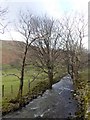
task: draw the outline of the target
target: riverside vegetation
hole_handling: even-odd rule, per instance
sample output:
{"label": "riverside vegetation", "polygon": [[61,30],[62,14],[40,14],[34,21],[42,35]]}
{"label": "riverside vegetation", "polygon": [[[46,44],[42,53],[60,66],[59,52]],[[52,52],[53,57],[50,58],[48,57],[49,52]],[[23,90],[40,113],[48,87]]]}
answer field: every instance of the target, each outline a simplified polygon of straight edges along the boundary
{"label": "riverside vegetation", "polygon": [[79,73],[79,77],[76,83],[75,88],[76,86],[75,98],[78,100],[79,104],[79,109],[77,113],[77,116],[84,118],[87,118],[85,119],[90,120],[90,110],[88,112],[88,107],[90,109],[90,90],[89,83],[90,85],[89,80],[89,76],[90,70],[86,69],[85,71],[85,69]]}
{"label": "riverside vegetation", "polygon": [[[2,98],[2,113],[3,115],[11,111],[14,111],[19,109],[19,101],[17,99],[18,90],[19,86],[19,81],[16,77],[12,75],[8,76],[4,76],[4,74],[15,73],[15,74],[18,73],[18,70],[9,65],[3,65],[3,69],[2,74],[3,74],[2,81],[2,85],[4,85],[4,94]],[[35,98],[39,97],[37,96],[44,94],[42,93],[46,91],[45,90],[49,88],[49,84],[47,78],[44,73],[40,74],[36,79],[37,80],[31,81],[33,80],[33,76],[32,76],[34,72],[34,75],[37,75],[37,71],[34,69],[33,68],[31,64],[31,70],[30,75],[27,71],[25,78],[24,85],[23,94],[23,98],[22,102],[23,102],[22,106],[26,106],[24,105],[27,104],[32,100]],[[54,77],[54,79],[53,84],[59,81],[61,79],[59,78],[66,74],[66,70],[62,69],[64,70],[60,70],[58,75]],[[29,78],[31,83],[30,86],[30,92],[29,89],[28,82]]]}

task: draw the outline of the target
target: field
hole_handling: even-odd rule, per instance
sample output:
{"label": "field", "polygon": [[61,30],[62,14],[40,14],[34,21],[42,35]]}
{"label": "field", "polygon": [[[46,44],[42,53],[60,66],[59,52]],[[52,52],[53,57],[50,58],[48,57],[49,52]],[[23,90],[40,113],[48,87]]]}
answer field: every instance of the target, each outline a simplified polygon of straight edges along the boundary
{"label": "field", "polygon": [[[2,85],[4,85],[5,91],[4,89],[4,94],[5,98],[7,98],[16,97],[16,96],[18,92],[19,86],[19,82],[20,82],[18,78],[17,77],[12,75],[7,75],[10,74],[15,74],[19,76],[20,75],[20,71],[15,68],[12,68],[12,67],[8,65],[6,67],[4,64],[2,75],[3,73],[2,80]],[[23,94],[25,95],[28,91],[28,80],[30,80],[30,83],[34,78],[36,75],[37,77],[31,84],[31,89],[32,89],[34,85],[35,87],[35,84],[41,81],[47,81],[47,75],[45,73],[41,73],[41,71],[38,76],[38,71],[31,66],[29,71],[28,69],[27,72],[25,74],[24,83],[24,87]],[[64,71],[62,70],[61,69],[58,75],[63,74]],[[12,90],[13,89],[12,91],[11,90],[11,86],[13,86]],[[55,75],[54,79],[56,77]],[[14,93],[12,94],[11,92],[12,92]],[[11,97],[11,93],[12,95]]]}
{"label": "field", "polygon": [[[18,92],[19,86],[20,81],[19,80],[16,76],[10,75],[7,74],[15,74],[19,76],[20,76],[20,71],[15,68],[13,68],[9,66],[7,66],[5,70],[4,68],[6,67],[4,65],[3,75],[2,80],[2,85],[4,85],[5,91],[4,89],[4,94],[5,98],[7,98],[16,97]],[[23,94],[26,94],[28,91],[28,80],[32,81],[33,79],[33,73],[35,77],[37,75],[37,71],[35,71],[32,67],[31,69],[28,73],[28,70],[26,74],[25,73],[24,83],[24,87]],[[36,79],[34,83],[39,82],[39,79],[42,74],[40,74],[37,79],[37,81]],[[12,91],[11,90],[11,86],[13,86],[12,90],[13,89]],[[44,76],[45,78],[45,73],[42,78],[42,80]],[[11,92],[12,92],[14,93],[12,94]],[[6,76],[7,75],[9,76]],[[32,88],[32,85],[31,86]]]}

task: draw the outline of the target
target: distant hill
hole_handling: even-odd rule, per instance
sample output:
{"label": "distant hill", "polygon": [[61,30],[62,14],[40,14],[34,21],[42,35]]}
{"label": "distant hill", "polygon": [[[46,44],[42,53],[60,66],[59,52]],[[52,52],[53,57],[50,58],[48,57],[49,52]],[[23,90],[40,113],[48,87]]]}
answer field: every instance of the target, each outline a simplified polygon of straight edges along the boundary
{"label": "distant hill", "polygon": [[[16,64],[21,63],[22,57],[24,50],[24,44],[25,46],[24,42],[16,41],[9,41],[1,40],[3,41],[0,40],[1,43],[2,41],[2,62],[3,66],[5,64]],[[32,49],[33,48],[34,49],[38,49],[34,46],[33,45],[30,49],[29,47],[29,51],[27,55],[27,61],[31,61],[32,59],[32,61],[37,58],[34,57],[33,51],[34,52]],[[64,52],[66,52],[61,50],[61,54],[63,55]]]}
{"label": "distant hill", "polygon": [[[23,42],[15,41],[7,41],[3,40],[1,41],[2,43],[2,64],[10,64],[11,63],[19,60],[19,57],[23,51],[24,42],[23,44]],[[22,46],[22,47],[21,48],[21,46]],[[1,48],[0,47],[0,49],[1,49]]]}
{"label": "distant hill", "polygon": [[[2,62],[3,66],[5,64],[14,64],[23,63],[21,62],[24,50],[25,46],[24,42],[18,41],[10,41],[0,40],[0,43],[2,43],[2,48],[0,48],[0,49],[2,52]],[[33,56],[33,50],[31,49],[35,47],[36,48],[35,46],[32,46],[32,48],[29,48],[29,52],[27,54],[27,61],[29,61],[29,59],[32,59],[30,58],[34,59]]]}

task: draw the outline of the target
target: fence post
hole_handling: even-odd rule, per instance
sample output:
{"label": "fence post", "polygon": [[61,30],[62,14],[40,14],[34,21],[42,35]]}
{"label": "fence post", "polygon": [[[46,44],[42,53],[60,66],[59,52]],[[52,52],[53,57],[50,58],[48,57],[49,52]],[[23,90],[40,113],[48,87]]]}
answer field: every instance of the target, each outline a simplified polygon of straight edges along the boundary
{"label": "fence post", "polygon": [[2,97],[4,97],[4,85],[2,85]]}
{"label": "fence post", "polygon": [[13,95],[13,85],[11,85],[11,92]]}

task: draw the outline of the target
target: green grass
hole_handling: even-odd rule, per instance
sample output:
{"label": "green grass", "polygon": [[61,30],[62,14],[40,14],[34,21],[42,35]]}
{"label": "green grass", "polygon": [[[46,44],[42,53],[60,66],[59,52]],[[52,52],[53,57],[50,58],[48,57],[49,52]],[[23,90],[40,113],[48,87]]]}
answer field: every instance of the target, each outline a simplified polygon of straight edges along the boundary
{"label": "green grass", "polygon": [[[19,87],[20,82],[18,78],[14,76],[3,76],[6,74],[18,74],[16,75],[20,76],[20,71],[13,67],[9,65],[3,65],[3,69],[2,73],[3,71],[2,81],[2,85],[4,85],[4,97],[2,97],[2,110],[4,111],[8,111],[14,107],[9,101],[12,99],[15,99],[18,93]],[[33,76],[35,76],[39,73],[37,72],[40,72],[39,76],[35,79],[36,80],[31,83],[31,85],[30,90],[32,94],[37,94],[41,91],[43,91],[43,90],[48,88],[48,84],[49,82],[46,74],[45,73],[41,73],[39,69],[38,70],[34,68],[33,67],[32,65],[28,67],[27,70],[25,70],[24,84],[23,89],[23,96],[27,95],[28,91],[28,80],[32,81],[33,80]],[[55,76],[54,77],[54,83],[58,81],[58,77],[63,75],[64,72],[65,74],[65,70],[63,69],[58,71],[60,72]],[[11,93],[11,86],[13,86],[13,90]]]}
{"label": "green grass", "polygon": [[[77,87],[80,94],[84,100],[84,103],[85,111],[87,111],[88,103],[90,107],[90,89],[88,81],[89,78],[88,77],[89,73],[90,75],[90,70],[86,69],[82,71],[79,75],[79,81],[77,83]],[[90,113],[88,113],[88,120],[90,120]],[[86,113],[85,112],[85,114],[86,114]]]}
{"label": "green grass", "polygon": [[[19,79],[15,76],[11,75],[7,76],[4,76],[4,75],[9,74],[15,74],[19,76],[20,76],[20,71],[15,68],[14,68],[9,65],[5,65],[4,64],[3,69],[2,73],[5,74],[2,76],[2,86],[3,84],[5,89],[4,90],[4,95],[3,99],[5,98],[10,99],[12,96],[12,98],[16,97],[19,89],[19,83],[20,83]],[[40,72],[40,73],[34,82],[31,83],[31,90],[38,82],[47,80],[47,75],[45,73],[41,73],[38,69],[38,71],[34,68],[32,67],[34,66],[29,66],[28,71],[24,70],[26,71],[25,74],[24,79],[24,83],[23,94],[25,95],[28,91],[28,80],[32,81],[33,80],[33,76],[37,76],[38,72]],[[59,74],[53,77],[59,79],[57,78],[61,73],[61,76],[64,72],[64,70],[59,70]],[[13,86],[13,95],[11,92],[11,86]]]}
{"label": "green grass", "polygon": [[90,111],[88,114],[88,120],[90,120]]}
{"label": "green grass", "polygon": [[[3,76],[2,79],[2,86],[3,84],[5,89],[4,92],[4,97],[7,98],[16,97],[19,89],[19,85],[20,81],[19,80],[16,76],[11,75],[9,76]],[[28,80],[32,81],[33,80],[33,76],[31,75],[35,74],[33,75],[37,75],[37,71],[36,71],[32,69],[31,68],[30,72],[25,74],[24,81],[24,85],[23,94],[26,94],[28,91]],[[19,77],[20,75],[20,74],[17,69],[12,69],[14,68],[10,69],[12,68],[8,69],[4,71],[3,70],[3,74],[9,74],[13,73],[18,75]],[[37,79],[37,80],[34,81],[31,85],[31,87],[35,86],[33,85],[37,83],[35,82],[40,82],[38,81],[43,80],[41,79],[45,77],[45,74],[40,74]],[[11,92],[11,84],[13,87],[13,95]],[[43,76],[42,78],[40,77]]]}
{"label": "green grass", "polygon": [[[12,68],[12,67],[8,65],[4,65],[3,69],[4,68],[2,72],[3,72],[2,81],[2,85],[4,85],[4,96],[2,98],[2,111],[8,111],[14,107],[11,103],[8,102],[12,99],[15,99],[17,96],[19,90],[19,86],[20,82],[18,78],[14,76],[3,76],[6,74],[18,74],[16,75],[20,76],[20,72],[15,68]],[[23,91],[23,96],[27,94],[28,92],[28,80],[32,81],[33,79],[33,75],[36,76],[38,72],[33,69],[32,66],[29,72],[25,72],[24,82]],[[45,77],[47,76],[43,73],[39,75],[35,81],[31,83],[31,92],[33,89],[37,84],[38,83],[41,81],[45,81],[44,77]],[[11,86],[13,86],[13,91],[11,91]]]}

